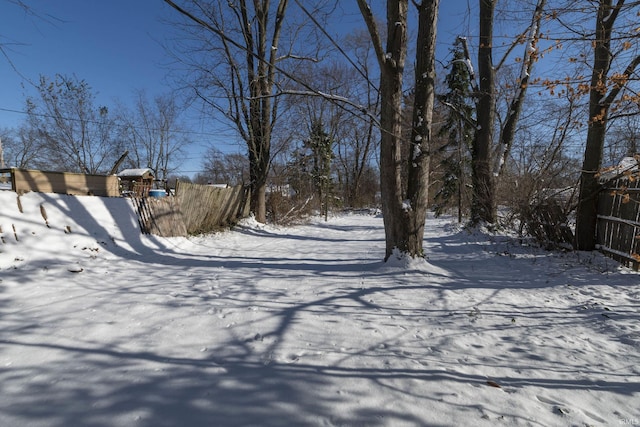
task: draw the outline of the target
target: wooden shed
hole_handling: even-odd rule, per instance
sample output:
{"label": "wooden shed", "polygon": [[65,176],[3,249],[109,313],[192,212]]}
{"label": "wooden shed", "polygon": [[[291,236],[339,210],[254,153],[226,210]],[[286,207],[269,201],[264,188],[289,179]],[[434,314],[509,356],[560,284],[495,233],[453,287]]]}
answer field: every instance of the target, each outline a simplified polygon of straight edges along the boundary
{"label": "wooden shed", "polygon": [[147,168],[140,168],[138,169],[126,169],[118,173],[117,175],[120,180],[120,188],[122,194],[137,197],[147,197],[149,190],[153,188],[153,183],[155,178],[151,169]]}

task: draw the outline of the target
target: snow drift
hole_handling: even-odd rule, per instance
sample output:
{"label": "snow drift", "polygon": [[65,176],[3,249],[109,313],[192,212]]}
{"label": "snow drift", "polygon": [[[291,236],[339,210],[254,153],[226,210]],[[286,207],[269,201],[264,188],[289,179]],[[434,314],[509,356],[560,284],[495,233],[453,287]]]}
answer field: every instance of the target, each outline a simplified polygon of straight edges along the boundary
{"label": "snow drift", "polygon": [[292,228],[276,228],[248,222],[230,232],[190,238],[163,239],[139,234],[136,217],[127,200],[30,193],[20,197],[20,207],[13,192],[0,192],[0,426],[459,426],[555,426],[640,424],[640,350],[639,276],[596,254],[546,252],[505,236],[463,231],[445,219],[428,218],[425,246],[429,261],[393,259],[383,264],[384,235],[381,217],[365,215],[345,215]]}

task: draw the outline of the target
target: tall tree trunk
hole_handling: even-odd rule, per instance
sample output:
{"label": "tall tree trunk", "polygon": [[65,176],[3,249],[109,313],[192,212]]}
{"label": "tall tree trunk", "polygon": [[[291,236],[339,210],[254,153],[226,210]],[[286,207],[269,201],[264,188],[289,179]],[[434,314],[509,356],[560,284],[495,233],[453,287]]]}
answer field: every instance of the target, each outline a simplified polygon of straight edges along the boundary
{"label": "tall tree trunk", "polygon": [[[273,87],[273,76],[275,64],[275,58],[271,49],[267,53],[267,38],[269,10],[269,0],[254,1],[255,19],[253,20],[248,16],[245,0],[240,0],[243,22],[243,30],[247,44],[246,59],[248,66],[247,82],[250,91],[249,110],[249,132],[250,138],[248,142],[250,166],[251,188],[251,210],[254,214],[257,221],[266,223],[266,185],[270,161],[272,105],[271,98]],[[286,7],[287,0],[282,0],[280,4],[276,18],[277,23],[281,22],[281,15]],[[276,26],[274,33],[273,46],[277,46],[280,27]]]}
{"label": "tall tree trunk", "polygon": [[366,0],[358,0],[358,4],[369,30],[381,70],[380,87],[381,108],[380,113],[381,138],[380,155],[380,181],[386,245],[385,260],[397,249],[413,257],[422,256],[423,240],[428,198],[428,183],[432,117],[434,98],[435,70],[435,49],[436,27],[439,0],[425,0],[416,4],[419,12],[419,33],[417,41],[416,76],[416,91],[411,138],[411,149],[407,183],[403,182],[402,143],[402,128],[403,74],[407,51],[407,22],[408,0],[387,0],[387,44],[384,50],[375,20]]}
{"label": "tall tree trunk", "polygon": [[624,0],[618,0],[614,6],[612,0],[600,0],[597,14],[594,47],[594,61],[590,86],[588,130],[580,182],[580,189],[576,219],[575,248],[579,250],[594,250],[596,242],[596,229],[599,185],[597,175],[602,163],[603,151],[610,108],[612,104],[640,64],[640,55],[633,56],[623,72],[616,75],[614,84],[608,85],[609,74],[613,59],[611,44],[614,24],[624,4]]}
{"label": "tall tree trunk", "polygon": [[410,209],[406,210],[408,229],[407,252],[412,256],[423,256],[424,229],[428,206],[428,196],[432,132],[433,110],[435,98],[435,51],[437,20],[439,0],[423,0],[418,7],[419,11],[419,23],[417,45],[415,79],[415,91],[411,138],[411,151],[409,155],[407,197],[411,204]]}
{"label": "tall tree trunk", "polygon": [[403,74],[407,50],[407,22],[408,0],[387,1],[387,48],[383,50],[376,24],[370,9],[365,0],[357,0],[372,38],[381,70],[380,89],[381,104],[380,113],[381,140],[380,149],[380,181],[386,245],[385,260],[389,258],[394,249],[407,250],[407,224],[403,202],[402,169],[401,153],[402,141],[402,104]]}
{"label": "tall tree trunk", "polygon": [[259,140],[257,140],[249,145],[249,171],[251,195],[250,208],[254,215],[256,220],[263,223],[266,222],[266,188],[269,164],[269,149]]}
{"label": "tall tree trunk", "polygon": [[494,9],[496,0],[480,0],[479,14],[480,18],[479,37],[478,62],[479,91],[477,105],[477,117],[478,125],[472,148],[472,182],[473,190],[471,212],[471,223],[485,222],[494,223],[496,219],[495,190],[491,161],[491,155],[495,114],[495,104],[494,100],[495,86],[495,71],[493,65],[492,50]]}
{"label": "tall tree trunk", "polygon": [[[228,81],[224,79],[216,79],[217,87],[230,98],[229,107],[223,108],[206,96],[209,87],[196,87],[197,95],[232,121],[247,145],[249,161],[251,196],[251,210],[259,222],[266,222],[266,186],[271,158],[271,137],[278,115],[277,101],[273,101],[275,82],[277,52],[287,7],[289,0],[278,0],[275,12],[271,5],[271,0],[240,0],[232,2],[195,2],[195,9],[203,12],[213,10],[212,19],[198,17],[178,5],[172,0],[164,0],[179,12],[215,35],[221,43],[224,61],[228,62],[229,72]],[[244,64],[240,64],[237,48],[244,53]],[[230,24],[228,28],[224,24]]]}
{"label": "tall tree trunk", "polygon": [[496,159],[497,163],[494,171],[494,175],[501,176],[505,170],[507,163],[507,159],[511,151],[529,83],[532,70],[539,57],[537,49],[537,44],[541,31],[541,21],[546,4],[546,0],[538,0],[537,4],[532,17],[532,21],[526,41],[526,45],[521,64],[521,74],[520,74],[516,92],[510,103],[505,120],[500,132],[499,143],[500,148]]}
{"label": "tall tree trunk", "polygon": [[603,102],[606,96],[607,87],[606,83],[612,60],[612,54],[610,50],[611,38],[611,31],[616,15],[612,13],[612,0],[600,0],[596,20],[596,31],[594,43],[594,60],[590,87],[589,106],[589,119],[586,144],[580,181],[580,188],[576,218],[575,248],[579,250],[591,250],[595,249],[598,192],[599,188],[597,173],[601,166],[608,114],[608,105]]}

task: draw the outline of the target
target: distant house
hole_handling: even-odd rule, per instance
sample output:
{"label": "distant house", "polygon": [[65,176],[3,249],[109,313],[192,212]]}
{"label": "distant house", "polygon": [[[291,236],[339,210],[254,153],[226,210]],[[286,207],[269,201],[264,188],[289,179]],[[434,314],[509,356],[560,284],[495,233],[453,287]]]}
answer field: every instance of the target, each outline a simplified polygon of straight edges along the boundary
{"label": "distant house", "polygon": [[149,190],[153,188],[153,183],[155,178],[151,169],[147,168],[140,168],[138,169],[126,169],[118,173],[117,175],[120,180],[120,186],[122,194],[125,195],[139,197],[143,197],[148,195]]}
{"label": "distant house", "polygon": [[279,194],[283,197],[288,198],[295,196],[295,191],[291,188],[289,184],[280,185],[272,184],[267,185],[265,190],[267,194]]}

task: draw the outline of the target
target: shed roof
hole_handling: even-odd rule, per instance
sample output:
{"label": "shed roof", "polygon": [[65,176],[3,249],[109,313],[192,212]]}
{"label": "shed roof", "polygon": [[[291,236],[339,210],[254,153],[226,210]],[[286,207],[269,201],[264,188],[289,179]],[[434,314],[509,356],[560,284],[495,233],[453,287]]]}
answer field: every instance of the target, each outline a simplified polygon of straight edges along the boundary
{"label": "shed roof", "polygon": [[127,169],[123,170],[117,174],[119,178],[120,177],[153,177],[153,172],[148,168],[139,168],[137,169]]}
{"label": "shed roof", "polygon": [[640,160],[640,154],[632,157],[624,157],[618,165],[612,167],[606,168],[600,173],[600,181],[605,181],[622,177],[629,174],[637,172],[639,170]]}

